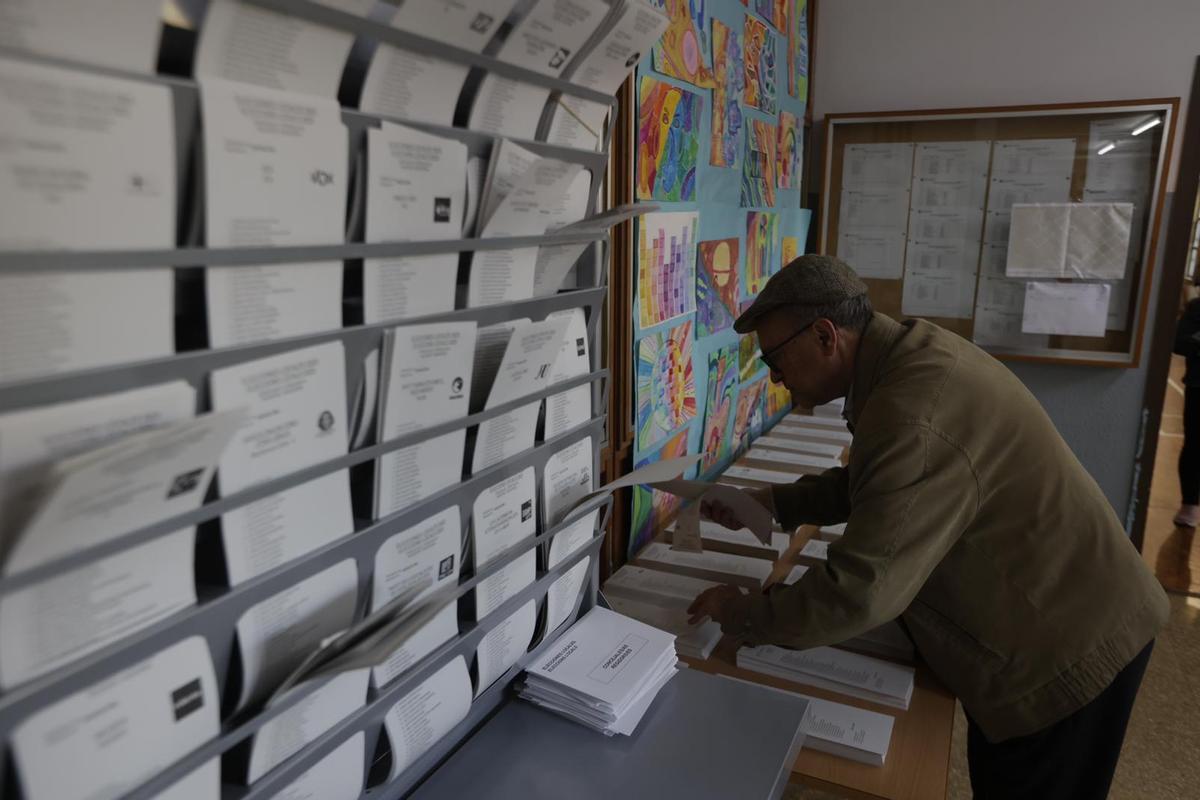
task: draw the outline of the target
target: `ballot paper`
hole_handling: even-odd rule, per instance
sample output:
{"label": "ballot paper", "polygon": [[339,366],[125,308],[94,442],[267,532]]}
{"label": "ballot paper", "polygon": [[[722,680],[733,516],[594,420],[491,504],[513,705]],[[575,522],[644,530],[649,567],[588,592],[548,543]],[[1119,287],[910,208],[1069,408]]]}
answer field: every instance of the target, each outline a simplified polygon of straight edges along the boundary
{"label": "ballot paper", "polygon": [[[210,654],[205,639],[193,635],[125,669],[37,711],[16,726],[11,739],[16,774],[24,797],[60,800],[107,800],[121,797],[202,744],[216,737],[220,731],[219,697]],[[176,800],[216,796],[218,772],[215,759],[161,795]]]}
{"label": "ballot paper", "polygon": [[[502,61],[549,76],[560,76],[606,17],[609,7],[601,0],[537,0],[508,35],[495,56]],[[468,127],[483,132],[534,139],[550,90],[488,73],[484,78],[475,97]]]}
{"label": "ballot paper", "polygon": [[162,27],[162,0],[109,0],[102,14],[80,14],[75,0],[15,0],[0,7],[0,47],[46,56],[73,60],[86,64],[152,74],[155,70]]}
{"label": "ballot paper", "polygon": [[668,601],[677,601],[689,605],[703,592],[720,585],[720,583],[664,571],[627,564],[613,573],[603,587],[604,596],[619,595],[650,604],[664,604]]}
{"label": "ballot paper", "polygon": [[535,600],[530,600],[509,617],[499,623],[485,634],[481,640],[476,653],[477,681],[475,696],[479,696],[516,664],[527,651],[535,633],[537,613],[537,604]]}
{"label": "ballot paper", "polygon": [[755,446],[748,451],[747,458],[763,461],[767,461],[812,468],[816,471],[841,466],[840,461],[833,457],[811,455],[803,453]]}
{"label": "ballot paper", "polygon": [[[154,83],[119,79],[0,57],[0,119],[4,119],[5,143],[0,155],[0,250],[161,249],[175,246],[176,194],[174,118],[170,89]],[[172,269],[165,268],[11,273],[0,277],[0,383],[118,363],[166,356],[174,352]],[[57,36],[59,16],[80,17],[72,3],[38,3],[29,7],[0,9],[0,40],[31,25],[38,37]],[[112,16],[128,19],[130,3],[126,0]]]}
{"label": "ballot paper", "polygon": [[907,710],[912,696],[914,669],[831,647],[820,647],[803,650],[791,650],[771,645],[762,645],[755,647],[743,647],[737,652],[738,667],[861,699]]}
{"label": "ballot paper", "polygon": [[475,474],[532,448],[535,444],[537,421],[541,405],[537,400],[480,423],[473,453],[471,472]]}
{"label": "ballot paper", "polygon": [[814,416],[791,414],[782,418],[776,425],[781,431],[795,428],[804,431],[814,428],[831,429],[843,432],[847,430],[847,422],[839,416]]}
{"label": "ballot paper", "polygon": [[481,156],[469,156],[466,172],[465,197],[461,236],[466,237],[474,236],[479,217],[480,205],[482,198],[482,190],[487,172],[488,160]]}
{"label": "ballot paper", "polygon": [[340,673],[263,725],[253,737],[250,753],[247,779],[250,784],[255,782],[365,704],[367,695],[368,669],[358,669]]}
{"label": "ballot paper", "polygon": [[[473,385],[472,362],[476,346],[476,323],[469,321],[398,327],[386,332],[382,359],[380,441],[389,441],[421,429],[467,416]],[[461,480],[466,430],[459,429],[380,456],[376,472],[375,512],[377,518],[395,513]]]}
{"label": "ballot paper", "polygon": [[[439,590],[457,585],[461,567],[461,521],[458,506],[451,506],[410,528],[391,537],[380,548],[375,557],[372,608],[373,613],[398,598],[407,598],[404,602],[410,605],[420,603]],[[385,662],[372,672],[376,687],[384,686],[426,655],[458,633],[456,602],[450,602],[429,621],[422,626],[403,646],[389,655]]]}
{"label": "ballot paper", "polygon": [[727,468],[722,477],[771,484],[786,484],[795,482],[799,477],[798,473],[777,471],[743,466],[735,464]]}
{"label": "ballot paper", "polygon": [[1069,283],[1030,281],[1026,283],[1024,314],[1021,330],[1025,333],[1050,334],[1101,337],[1105,335],[1111,286],[1101,283]]}
{"label": "ballot paper", "polygon": [[[455,239],[460,236],[466,200],[467,148],[463,143],[384,121],[381,128],[367,130],[367,189],[365,242],[382,242]],[[428,255],[364,259],[364,322],[371,324],[387,320],[446,312],[454,309],[459,252],[451,252]]]}
{"label": "ballot paper", "polygon": [[782,532],[772,533],[768,543],[761,542],[746,528],[731,530],[715,522],[708,520],[699,520],[699,532],[705,547],[709,548],[774,560],[780,557],[787,549],[791,540],[790,535]]}
{"label": "ballot paper", "polygon": [[[592,559],[583,558],[553,582],[547,593],[546,630],[551,633],[568,620],[592,567]],[[572,522],[552,538],[548,553],[547,568],[552,570],[593,540],[599,514],[598,509]]]}
{"label": "ballot paper", "polygon": [[533,297],[539,297],[557,294],[562,288],[568,276],[586,250],[593,246],[592,242],[556,245],[543,245],[538,247],[534,270]]}
{"label": "ballot paper", "polygon": [[810,539],[803,547],[797,555],[798,558],[810,559],[816,561],[826,561],[828,557],[829,542],[818,539]]}
{"label": "ballot paper", "polygon": [[817,406],[812,409],[812,414],[817,417],[838,419],[843,417],[846,399],[845,396],[834,400],[828,403]]}
{"label": "ballot paper", "polygon": [[364,780],[363,772],[365,760],[365,732],[359,731],[347,739],[286,787],[275,795],[275,800],[357,800],[362,792]]}
{"label": "ballot paper", "polygon": [[757,591],[771,574],[773,566],[770,561],[758,558],[710,551],[695,553],[673,550],[667,545],[653,541],[634,557],[634,563],[642,566],[723,583],[731,583]]}
{"label": "ballot paper", "polygon": [[802,728],[804,732],[804,748],[833,755],[873,766],[883,766],[889,747],[895,720],[893,716],[819,698],[805,696],[808,702]]}
{"label": "ballot paper", "polygon": [[351,625],[356,607],[358,582],[356,561],[347,559],[303,580],[248,609],[237,621],[236,627],[242,662],[242,684],[237,707],[241,709],[270,695],[297,665],[326,639]]}
{"label": "ballot paper", "polygon": [[[669,24],[669,19],[658,9],[636,0],[620,4],[618,15],[592,49],[564,75],[573,83],[613,96],[641,57],[659,40]],[[609,110],[608,105],[564,94],[559,97],[552,116],[547,138],[548,143],[574,148],[596,150],[602,146],[604,122]]]}
{"label": "ballot paper", "polygon": [[[380,42],[368,67],[359,107],[366,112],[449,126],[452,122],[459,95],[469,70],[469,66],[411,52]],[[516,4],[516,0],[406,0],[391,19],[392,27],[438,42],[477,53],[482,52]]]}
{"label": "ballot paper", "polygon": [[[338,244],[343,243],[348,179],[348,137],[337,100],[234,83],[215,78],[200,79],[205,165],[205,212],[207,243],[210,247]],[[342,263],[332,261],[205,268],[210,346],[222,347],[334,329],[341,326]]]}
{"label": "ballot paper", "polygon": [[511,547],[534,536],[537,527],[535,516],[536,486],[535,469],[531,466],[481,491],[474,503],[472,513],[472,522],[474,553],[474,563],[477,569],[488,563]]}
{"label": "ballot paper", "polygon": [[506,563],[499,569],[480,581],[475,588],[475,620],[480,623],[506,602],[516,596],[524,589],[533,583],[536,577],[536,552],[530,549]]}
{"label": "ballot paper", "polygon": [[812,455],[835,459],[840,459],[846,448],[840,444],[799,440],[770,435],[765,435],[754,440],[754,447],[761,450],[784,451]]}
{"label": "ballot paper", "polygon": [[678,656],[702,660],[708,658],[719,642],[722,635],[719,625],[709,619],[697,625],[690,625],[687,610],[690,601],[673,601],[665,598],[655,603],[633,599],[617,594],[605,595],[613,611],[652,626],[675,636],[675,649]]}
{"label": "ballot paper", "polygon": [[844,448],[849,446],[852,441],[852,434],[847,430],[839,430],[831,428],[788,426],[776,425],[771,432],[773,437],[780,437],[789,438],[794,441],[812,443],[836,444]]}
{"label": "ballot paper", "polygon": [[828,541],[844,536],[846,528],[846,523],[839,523],[841,524],[822,526],[818,529],[818,534]]}
{"label": "ballot paper", "polygon": [[89,547],[110,541],[136,529],[195,509],[200,505],[221,454],[244,420],[244,409],[213,413],[127,436],[108,445],[56,463],[45,486],[50,487],[39,499],[37,510],[19,534],[4,565],[4,574],[11,575]]}
{"label": "ballot paper", "polygon": [[392,762],[389,780],[394,780],[464,719],[469,712],[472,698],[470,677],[463,656],[456,656],[398,701],[387,713],[384,719],[384,728],[391,748]]}
{"label": "ballot paper", "polygon": [[522,698],[609,735],[632,733],[658,692],[675,673],[677,662],[673,635],[598,605],[551,644],[542,655],[529,665],[520,694]]}
{"label": "ballot paper", "polygon": [[513,190],[524,175],[540,158],[537,154],[503,137],[492,150],[491,165],[492,178],[487,196],[482,199],[478,219],[481,230],[491,217],[496,208]]}
{"label": "ballot paper", "polygon": [[[588,374],[591,369],[588,348],[588,333],[584,309],[577,308],[553,313],[549,317],[565,317],[568,321],[559,353],[551,370],[550,377],[551,384]],[[545,418],[543,439],[547,441],[591,420],[592,406],[592,384],[583,384],[546,398],[545,403]]]}
{"label": "ballot paper", "polygon": [[[248,418],[222,456],[218,476],[223,497],[254,485],[346,454],[347,444],[344,345],[340,342],[330,342],[214,371],[209,378],[214,409],[249,408]],[[298,557],[353,531],[348,472],[339,470],[222,514],[222,534],[230,582],[234,585]]]}
{"label": "ballot paper", "polygon": [[543,528],[553,527],[563,520],[569,511],[578,504],[579,500],[593,490],[593,450],[591,437],[585,437],[548,456],[543,470],[541,488]]}
{"label": "ballot paper", "polygon": [[0,597],[0,687],[7,689],[77,660],[195,604],[196,594],[193,571],[194,529],[189,527],[68,571]]}
{"label": "ballot paper", "polygon": [[[213,77],[285,91],[336,98],[341,76],[355,36],[350,32],[323,26],[289,14],[270,10],[239,0],[211,0],[200,31],[195,64],[195,75],[201,79]],[[373,5],[372,0],[317,0],[322,6],[363,16]]]}
{"label": "ballot paper", "polygon": [[1067,278],[1119,280],[1125,277],[1127,264],[1134,207],[1132,203],[1047,203],[1043,204],[1016,204],[1012,207],[1006,271],[1006,277],[1027,278]]}

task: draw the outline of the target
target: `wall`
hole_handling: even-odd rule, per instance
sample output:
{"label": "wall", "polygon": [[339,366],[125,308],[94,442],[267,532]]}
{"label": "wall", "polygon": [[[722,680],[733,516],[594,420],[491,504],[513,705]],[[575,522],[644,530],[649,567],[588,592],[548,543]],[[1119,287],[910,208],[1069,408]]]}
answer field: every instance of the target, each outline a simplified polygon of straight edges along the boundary
{"label": "wall", "polygon": [[[814,39],[813,98],[814,124],[829,113],[1069,102],[1188,96],[1196,57],[1200,54],[1200,3],[1195,0],[1153,0],[1133,5],[1124,0],[1012,0],[1000,3],[977,0],[825,0],[818,5]],[[1013,370],[1038,397],[1069,444],[1100,484],[1120,516],[1125,517],[1130,499],[1140,422],[1151,315],[1139,369],[1125,370],[1012,363]],[[1162,264],[1155,268],[1156,285]]]}

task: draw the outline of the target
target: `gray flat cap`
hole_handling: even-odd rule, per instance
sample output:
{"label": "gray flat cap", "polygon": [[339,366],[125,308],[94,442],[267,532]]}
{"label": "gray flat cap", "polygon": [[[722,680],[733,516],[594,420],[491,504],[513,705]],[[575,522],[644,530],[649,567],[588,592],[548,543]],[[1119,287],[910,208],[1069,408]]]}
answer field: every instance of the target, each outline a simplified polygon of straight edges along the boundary
{"label": "gray flat cap", "polygon": [[740,334],[751,333],[765,314],[777,308],[791,308],[801,312],[805,306],[818,307],[833,305],[867,294],[868,288],[848,264],[834,257],[825,255],[804,255],[795,259],[770,278],[750,307],[743,312],[734,323],[734,330]]}

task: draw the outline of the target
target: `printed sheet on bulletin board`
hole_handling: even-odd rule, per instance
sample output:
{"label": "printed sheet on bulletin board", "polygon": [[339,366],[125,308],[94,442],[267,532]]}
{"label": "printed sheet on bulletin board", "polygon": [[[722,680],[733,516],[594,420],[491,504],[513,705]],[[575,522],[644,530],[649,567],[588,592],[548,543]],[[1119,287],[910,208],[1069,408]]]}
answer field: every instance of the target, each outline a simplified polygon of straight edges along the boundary
{"label": "printed sheet on bulletin board", "polygon": [[[770,382],[753,337],[738,337],[731,324],[774,273],[804,250],[811,214],[800,207],[805,109],[808,95],[808,0],[652,0],[671,20],[660,42],[641,60],[636,74],[637,106],[635,176],[636,200],[655,202],[660,209],[638,219],[634,245],[634,353],[635,375],[634,466],[686,454],[704,454],[697,471],[706,475],[722,469],[772,420],[788,410],[788,392]],[[633,490],[630,553],[637,552],[675,511],[671,496],[639,487]]]}
{"label": "printed sheet on bulletin board", "polygon": [[823,181],[824,206],[818,247],[847,261],[867,282],[875,309],[896,318],[928,318],[1002,357],[1133,366],[1140,351],[1155,242],[1162,202],[1164,153],[1169,151],[1175,109],[1170,101],[1150,100],[1061,106],[829,115]]}

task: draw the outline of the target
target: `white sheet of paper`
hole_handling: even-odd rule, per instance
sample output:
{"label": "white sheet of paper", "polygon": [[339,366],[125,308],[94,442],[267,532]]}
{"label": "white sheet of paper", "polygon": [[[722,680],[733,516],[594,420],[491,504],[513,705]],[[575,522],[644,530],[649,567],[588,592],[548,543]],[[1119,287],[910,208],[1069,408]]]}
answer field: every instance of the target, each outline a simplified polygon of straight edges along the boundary
{"label": "white sheet of paper", "polygon": [[[583,559],[552,583],[547,593],[547,632],[553,632],[568,619],[591,568],[591,559]],[[593,540],[599,515],[599,509],[578,519],[553,537],[548,553],[547,567],[552,569]]]}
{"label": "white sheet of paper", "polygon": [[367,695],[368,669],[357,669],[340,673],[325,684],[262,726],[253,738],[249,757],[248,782],[255,782],[365,704]]}
{"label": "white sheet of paper", "polygon": [[922,177],[914,176],[912,187],[912,200],[911,204],[913,209],[969,209],[982,211],[988,186],[985,174],[961,176],[932,176]]}
{"label": "white sheet of paper", "polygon": [[395,680],[415,664],[438,647],[456,637],[459,633],[457,607],[457,600],[447,604],[430,620],[413,633],[405,643],[390,654],[385,661],[372,670],[372,683],[377,688],[383,687]]}
{"label": "white sheet of paper", "polygon": [[363,786],[363,772],[365,760],[365,733],[359,730],[277,794],[273,800],[356,800],[360,797]]}
{"label": "white sheet of paper", "polygon": [[1024,286],[1020,285],[1021,308],[1013,310],[997,307],[977,306],[974,319],[973,342],[983,346],[1006,347],[1043,348],[1050,346],[1048,336],[1040,334],[1028,334],[1022,332],[1024,300]]}
{"label": "white sheet of paper", "polygon": [[[605,18],[609,10],[606,4],[597,0],[537,0],[511,32],[497,53],[499,60],[547,75],[559,76]],[[469,127],[474,130],[533,139],[549,92],[545,89],[488,73],[481,84],[472,108]]]}
{"label": "white sheet of paper", "polygon": [[[348,138],[337,100],[271,90],[210,78],[200,81],[205,160],[206,235],[209,247],[338,244],[344,240],[348,171]],[[342,264],[336,261],[206,268],[210,345],[220,347],[311,333],[341,327]]]}
{"label": "white sheet of paper", "polygon": [[840,444],[802,441],[774,436],[766,435],[754,440],[754,444],[759,447],[777,450],[784,450],[825,456],[835,458],[839,458],[846,448]]}
{"label": "white sheet of paper", "polygon": [[395,704],[385,716],[384,725],[392,752],[392,767],[389,779],[395,779],[468,715],[472,699],[470,679],[464,659],[459,655],[434,673]]}
{"label": "white sheet of paper", "polygon": [[972,271],[947,272],[934,270],[925,271],[914,269],[906,271],[902,297],[902,313],[909,316],[961,318],[969,319],[973,316],[976,273]]}
{"label": "white sheet of paper", "polygon": [[594,489],[592,438],[585,437],[548,456],[544,469],[541,488],[543,523],[543,529],[556,526],[577,503]]}
{"label": "white sheet of paper", "polygon": [[13,0],[0,7],[0,47],[106,67],[151,74],[155,72],[162,27],[162,0],[109,0],[101,14],[80,14],[76,0]]}
{"label": "white sheet of paper", "polygon": [[525,654],[534,635],[536,624],[536,601],[531,600],[513,614],[490,630],[481,640],[476,654],[478,681],[475,696],[479,696],[497,680]]}
{"label": "white sheet of paper", "polygon": [[348,558],[258,603],[243,613],[236,625],[238,640],[242,656],[242,689],[237,706],[242,709],[250,703],[264,698],[276,689],[294,668],[327,638],[351,625],[356,605],[358,582],[356,562]]}
{"label": "white sheet of paper", "polygon": [[536,533],[535,505],[536,499],[536,479],[534,467],[530,466],[519,473],[506,478],[480,492],[474,503],[472,513],[472,526],[474,541],[474,563],[477,568],[484,565],[506,550]]}
{"label": "white sheet of paper", "polygon": [[390,339],[387,345],[383,387],[384,391],[382,437],[385,441],[437,424],[466,416],[472,391],[473,365],[477,339],[477,326],[473,321],[404,326],[388,331]]}
{"label": "white sheet of paper", "polygon": [[754,446],[748,451],[747,458],[814,468],[825,469],[841,466],[840,462],[834,458],[776,449]]}
{"label": "white sheet of paper", "polygon": [[673,550],[667,545],[660,542],[652,542],[635,556],[635,562],[691,568],[705,572],[749,578],[760,583],[768,578],[773,568],[772,563],[766,559],[709,551],[696,553]]}
{"label": "white sheet of paper", "polygon": [[[6,144],[0,152],[0,249],[169,249],[175,245],[176,189],[173,110],[170,89],[153,83],[112,78],[18,60],[0,59],[0,78],[7,90],[0,94],[0,117],[4,122]],[[0,277],[0,382],[170,355],[174,349],[172,272],[171,268],[7,274]],[[38,3],[11,23],[18,32],[28,23],[50,36],[42,26],[55,21],[66,3]],[[130,4],[127,0],[113,14],[127,18]]]}
{"label": "white sheet of paper", "polygon": [[[220,728],[219,696],[211,658],[205,639],[195,636],[183,640],[114,675],[40,709],[15,727],[11,742],[18,779],[26,797],[60,800],[106,800],[118,798],[189,752],[218,735]],[[216,788],[212,776],[218,772],[206,766],[181,782],[183,789]],[[172,798],[216,797],[182,791]]]}
{"label": "white sheet of paper", "polygon": [[840,203],[839,228],[847,231],[874,230],[905,230],[909,211],[910,199],[910,189],[906,186],[888,186],[870,187],[859,189],[843,189]]}
{"label": "white sheet of paper", "polygon": [[843,162],[842,183],[843,189],[859,189],[872,186],[891,186],[907,188],[910,183],[913,170],[914,145],[910,143],[874,143],[870,144],[847,144],[843,150]]}
{"label": "white sheet of paper", "polygon": [[[352,33],[312,23],[300,17],[263,8],[237,0],[211,0],[200,31],[194,70],[198,78],[214,77],[280,90],[336,98],[342,72],[355,37]],[[323,5],[357,15],[365,15],[373,4],[372,0],[317,0]]]}
{"label": "white sheet of paper", "polygon": [[790,414],[785,416],[777,423],[777,427],[781,430],[793,429],[802,432],[815,428],[822,429],[830,429],[842,432],[848,432],[846,420],[839,414],[834,416]]}
{"label": "white sheet of paper", "polygon": [[909,239],[922,240],[968,240],[973,242],[977,250],[983,227],[983,207],[969,208],[919,208],[914,206],[910,212],[908,233]]}
{"label": "white sheet of paper", "polygon": [[478,251],[473,254],[469,273],[467,307],[472,308],[518,301],[533,298],[539,247],[527,247],[508,250],[496,250]]}
{"label": "white sheet of paper", "polygon": [[[466,202],[467,147],[463,143],[384,121],[381,128],[367,130],[368,174],[365,240],[369,242],[458,239]],[[364,317],[366,324],[454,310],[458,252],[428,255],[364,260]]]}
{"label": "white sheet of paper", "polygon": [[585,212],[591,180],[580,164],[549,158],[538,158],[522,172],[502,198],[492,204],[482,232],[485,237],[540,235],[550,230],[581,220]]}
{"label": "white sheet of paper", "polygon": [[201,503],[221,453],[244,419],[242,410],[212,413],[124,437],[117,442],[55,464],[52,477],[53,490],[41,499],[38,511],[20,534],[3,568],[8,575],[51,561],[84,547],[104,543],[147,524],[196,509]]}
{"label": "white sheet of paper", "polygon": [[485,408],[493,408],[542,390],[550,383],[552,369],[556,363],[570,319],[564,317],[551,317],[541,322],[531,323],[517,328],[510,337],[495,377],[488,392]]}
{"label": "white sheet of paper", "polygon": [[147,627],[197,602],[193,572],[194,528],[188,528],[158,538],[0,597],[0,687],[7,689],[79,659],[107,645]]}
{"label": "white sheet of paper", "polygon": [[993,143],[991,176],[1025,176],[1052,176],[1069,178],[1072,174],[1077,142],[1074,138],[1055,139],[999,140]]}
{"label": "white sheet of paper", "polygon": [[[1089,123],[1089,137],[1085,191],[1090,190],[1129,192],[1135,197],[1149,191],[1152,176],[1153,156],[1153,137],[1144,135],[1133,137],[1131,132],[1157,115],[1142,114],[1133,116],[1097,120]],[[1100,155],[1100,151],[1109,142],[1118,142],[1119,146]]]}
{"label": "white sheet of paper", "polygon": [[1110,288],[1109,284],[1083,283],[1066,283],[1031,281],[1026,284],[1026,293],[1021,332],[1025,333],[1104,337],[1108,313]]}
{"label": "white sheet of paper", "polygon": [[491,170],[492,176],[487,195],[483,198],[478,219],[480,229],[483,229],[500,203],[507,197],[526,173],[540,158],[537,154],[507,139],[501,139],[491,154]]}
{"label": "white sheet of paper", "polygon": [[553,107],[549,130],[546,136],[547,143],[582,150],[599,150],[603,144],[605,123],[610,110],[609,105],[579,98],[561,95]]}
{"label": "white sheet of paper", "polygon": [[472,475],[535,447],[537,421],[541,404],[535,401],[503,414],[481,422],[478,427],[472,461]]}
{"label": "white sheet of paper", "polygon": [[674,601],[688,605],[703,592],[720,584],[710,581],[627,564],[615,572],[604,585],[603,590],[606,596],[610,593],[622,594],[646,602],[661,604],[663,600]]}
{"label": "white sheet of paper", "polygon": [[916,144],[913,173],[916,178],[985,178],[988,173],[992,142],[988,141],[958,141],[956,142],[924,142]]}
{"label": "white sheet of paper", "polygon": [[[590,369],[586,317],[582,308],[552,313],[552,317],[565,317],[568,321],[560,351],[552,369],[550,380],[551,384],[589,373]],[[545,401],[545,422],[543,439],[548,440],[587,422],[591,417],[592,406],[591,399],[592,385],[585,384],[549,397]]]}
{"label": "white sheet of paper", "polygon": [[885,279],[898,279],[903,275],[904,255],[906,238],[904,229],[857,229],[849,230],[839,229],[837,257],[852,265],[857,273],[863,277]]}
{"label": "white sheet of paper", "polygon": [[474,236],[479,218],[483,186],[487,171],[488,160],[481,156],[470,156],[467,161],[464,212],[462,222],[462,237],[469,237]]}
{"label": "white sheet of paper", "polygon": [[796,474],[741,466],[735,464],[725,470],[723,477],[733,478],[773,484],[794,483],[800,476]]}
{"label": "white sheet of paper", "polygon": [[[381,43],[370,61],[359,106],[367,112],[450,126],[461,89],[469,70],[467,66],[417,54]],[[516,0],[406,0],[395,13],[390,23],[393,27],[474,52],[481,52],[516,4]]]}
{"label": "white sheet of paper", "polygon": [[1006,275],[1010,277],[1084,278],[1119,280],[1126,275],[1134,205],[1129,203],[1054,203],[1050,204],[1015,204],[1012,211]]}
{"label": "white sheet of paper", "polygon": [[505,564],[498,570],[480,581],[474,590],[475,602],[475,618],[477,622],[483,620],[502,605],[533,583],[536,577],[536,552],[529,550]]}
{"label": "white sheet of paper", "polygon": [[380,457],[377,465],[378,479],[378,490],[376,494],[376,517],[380,518],[398,512],[462,480],[466,429],[459,429],[392,452]]}
{"label": "white sheet of paper", "polygon": [[563,288],[564,282],[583,254],[593,243],[584,242],[579,244],[545,245],[538,248],[534,271],[533,297],[553,295]]}
{"label": "white sheet of paper", "polygon": [[612,95],[616,93],[641,56],[657,42],[668,27],[670,20],[661,10],[639,2],[624,3],[616,18],[595,45],[567,75],[574,84]]}
{"label": "white sheet of paper", "polygon": [[812,539],[806,543],[798,555],[800,557],[808,558],[816,560],[827,560],[828,556],[828,548],[830,543],[824,540]]}

